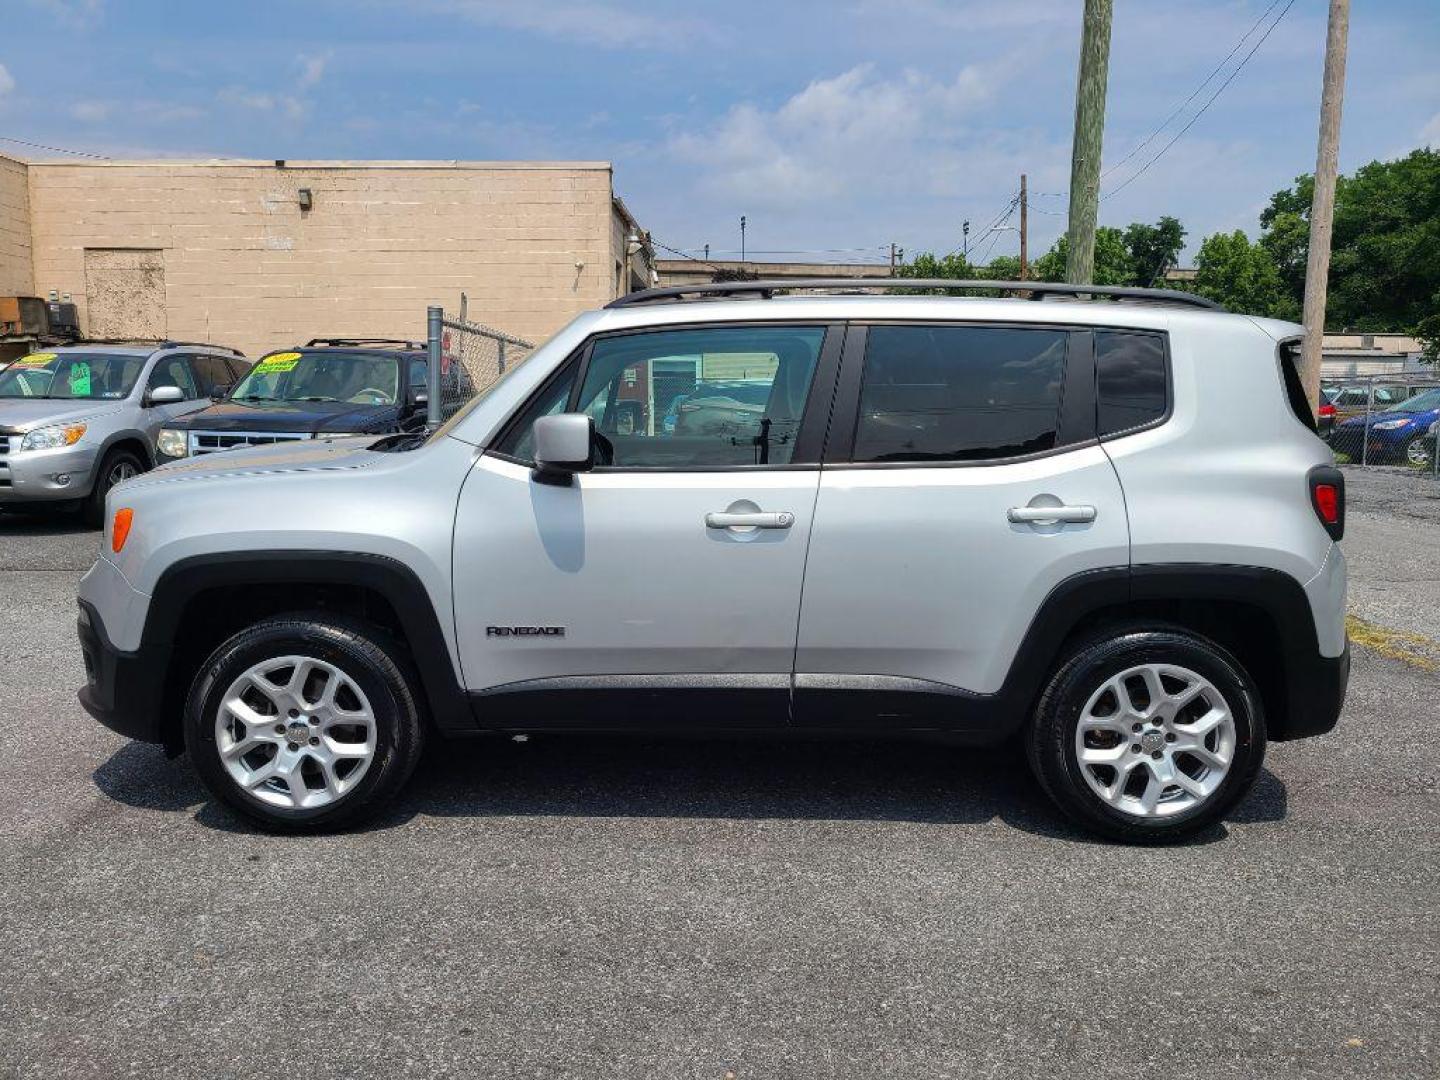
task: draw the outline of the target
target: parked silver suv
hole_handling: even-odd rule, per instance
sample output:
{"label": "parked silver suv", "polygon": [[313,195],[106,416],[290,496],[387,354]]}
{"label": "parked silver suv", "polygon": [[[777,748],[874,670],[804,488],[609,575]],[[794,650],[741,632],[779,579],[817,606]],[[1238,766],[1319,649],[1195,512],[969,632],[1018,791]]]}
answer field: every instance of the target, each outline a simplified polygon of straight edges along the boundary
{"label": "parked silver suv", "polygon": [[112,486],[151,468],[155,461],[155,438],[164,423],[209,404],[211,394],[230,386],[249,366],[240,352],[218,346],[167,341],[156,343],[90,343],[54,348],[24,356],[0,372],[0,510],[81,503],[94,526],[102,524],[105,496]]}
{"label": "parked silver suv", "polygon": [[[1107,837],[1146,843],[1186,837],[1217,822],[1253,784],[1268,741],[1322,734],[1337,722],[1347,681],[1343,481],[1318,437],[1294,367],[1299,326],[1222,313],[1207,301],[1174,292],[977,283],[972,288],[1022,290],[1043,301],[894,295],[775,295],[797,284],[750,282],[638,293],[578,318],[436,432],[251,449],[163,467],[113,494],[103,555],[80,585],[80,633],[89,679],[80,700],[119,733],[185,750],[216,797],[265,827],[301,831],[360,822],[398,793],[428,737],[547,731],[870,732],[996,743],[1018,734],[1045,790],[1073,818]],[[664,423],[677,399],[707,385],[767,383],[762,408],[717,410],[700,426]]]}

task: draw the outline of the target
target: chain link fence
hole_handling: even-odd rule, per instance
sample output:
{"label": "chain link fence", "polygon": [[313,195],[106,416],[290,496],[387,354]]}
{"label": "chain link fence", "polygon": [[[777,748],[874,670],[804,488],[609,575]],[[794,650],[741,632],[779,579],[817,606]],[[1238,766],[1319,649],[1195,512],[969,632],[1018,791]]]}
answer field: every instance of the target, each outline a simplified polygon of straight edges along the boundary
{"label": "chain link fence", "polygon": [[1368,466],[1398,466],[1440,478],[1440,449],[1437,445],[1437,423],[1440,419],[1440,375],[1405,374],[1322,380],[1320,410],[1320,433],[1330,444],[1341,464]]}
{"label": "chain link fence", "polygon": [[534,348],[532,343],[467,319],[464,297],[457,315],[447,315],[442,307],[433,306],[428,309],[427,329],[428,369],[428,424],[437,426],[447,420],[476,395],[487,389],[507,371],[525,359]]}

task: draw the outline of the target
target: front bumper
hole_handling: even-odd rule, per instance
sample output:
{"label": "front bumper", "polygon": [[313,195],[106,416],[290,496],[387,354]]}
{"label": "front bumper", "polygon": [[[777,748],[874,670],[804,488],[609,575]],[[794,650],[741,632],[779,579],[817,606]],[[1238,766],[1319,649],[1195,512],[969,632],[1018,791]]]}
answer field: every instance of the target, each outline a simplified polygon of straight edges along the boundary
{"label": "front bumper", "polygon": [[0,436],[9,440],[9,451],[0,456],[0,505],[46,501],[50,502],[81,498],[89,494],[92,485],[96,456],[95,448],[66,447],[47,450],[18,451],[20,436]]}
{"label": "front bumper", "polygon": [[87,681],[78,694],[81,705],[91,716],[110,729],[128,738],[149,742],[167,742],[166,733],[162,721],[162,680],[158,675],[165,670],[165,657],[153,647],[142,646],[134,652],[122,651],[112,644],[99,614],[91,604],[81,599],[77,626]]}

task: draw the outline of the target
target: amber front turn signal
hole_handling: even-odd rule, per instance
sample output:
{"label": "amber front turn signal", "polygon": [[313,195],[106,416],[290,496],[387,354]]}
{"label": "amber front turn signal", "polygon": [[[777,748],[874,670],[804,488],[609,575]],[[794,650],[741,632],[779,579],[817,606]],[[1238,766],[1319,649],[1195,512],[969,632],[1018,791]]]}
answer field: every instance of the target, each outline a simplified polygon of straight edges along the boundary
{"label": "amber front turn signal", "polygon": [[133,510],[129,508],[121,508],[115,513],[112,525],[111,536],[111,546],[113,552],[118,554],[124,547],[129,535],[133,521]]}

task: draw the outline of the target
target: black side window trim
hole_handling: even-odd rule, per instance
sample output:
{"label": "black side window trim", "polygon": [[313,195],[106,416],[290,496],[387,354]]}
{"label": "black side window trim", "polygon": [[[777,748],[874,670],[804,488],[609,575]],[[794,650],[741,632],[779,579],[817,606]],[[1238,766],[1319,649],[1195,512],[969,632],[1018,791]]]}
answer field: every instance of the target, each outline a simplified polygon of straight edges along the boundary
{"label": "black side window trim", "polygon": [[[1009,322],[946,320],[875,321],[851,323],[847,333],[839,385],[836,392],[831,436],[824,451],[824,469],[888,469],[981,468],[1039,459],[1098,445],[1096,430],[1097,413],[1094,333],[1102,327],[1034,322]],[[1065,368],[1057,426],[1059,446],[1027,455],[975,460],[937,461],[862,462],[852,461],[869,327],[885,325],[1059,330],[1067,333]]]}
{"label": "black side window trim", "polygon": [[1153,420],[1109,433],[1099,434],[1098,414],[1100,405],[1098,385],[1099,375],[1098,363],[1092,358],[1095,416],[1095,430],[1101,443],[1161,427],[1172,418],[1174,407],[1174,388],[1169,333],[1165,331],[1135,328],[1094,327],[1095,333],[1126,334],[1159,338],[1162,350],[1165,376],[1165,411]]}
{"label": "black side window trim", "polygon": [[762,464],[676,467],[670,466],[596,466],[594,473],[691,473],[806,470],[819,468],[833,408],[833,400],[847,324],[830,320],[794,319],[689,323],[652,325],[597,333],[586,339],[512,412],[486,447],[485,454],[519,465],[533,466],[533,462],[499,451],[536,401],[547,395],[561,379],[573,377],[565,408],[570,412],[577,411],[594,344],[599,340],[639,334],[687,330],[801,327],[821,327],[825,332],[808,393],[792,459],[784,464]]}

